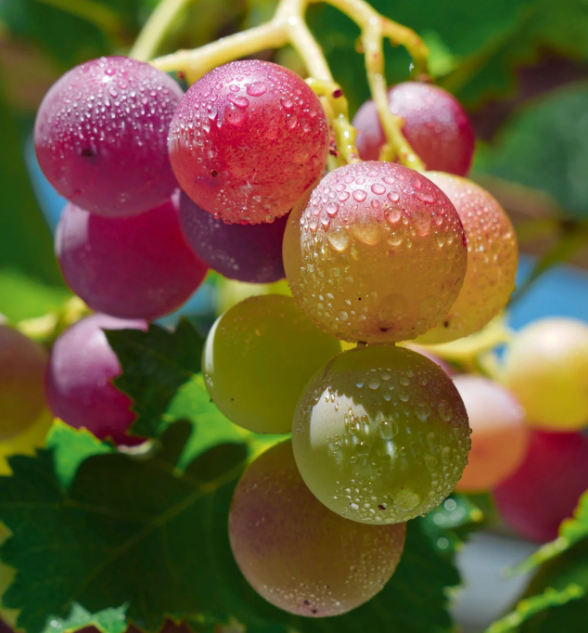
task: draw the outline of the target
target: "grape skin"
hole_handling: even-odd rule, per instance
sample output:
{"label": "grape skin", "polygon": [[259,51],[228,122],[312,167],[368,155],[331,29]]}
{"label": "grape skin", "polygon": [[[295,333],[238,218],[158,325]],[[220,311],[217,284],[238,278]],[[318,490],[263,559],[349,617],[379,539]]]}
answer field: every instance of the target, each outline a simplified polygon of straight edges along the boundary
{"label": "grape skin", "polygon": [[328,173],[313,191],[305,194],[291,213],[284,238],[284,265],[294,298],[305,312],[322,328],[338,338],[350,341],[391,342],[411,339],[433,327],[445,316],[457,297],[466,273],[467,250],[464,228],[452,204],[436,185],[417,172],[393,163],[368,162],[348,165]]}
{"label": "grape skin", "polygon": [[340,351],[340,343],[314,326],[296,306],[292,298],[279,295],[266,295],[251,298],[239,303],[218,319],[209,333],[204,347],[202,369],[208,391],[215,404],[231,421],[251,431],[263,433],[290,433],[296,403],[305,385],[315,371]]}
{"label": "grape skin", "polygon": [[153,320],[175,310],[188,299],[204,279],[207,269],[191,250],[180,229],[176,200],[171,201],[137,216],[126,218],[103,218],[69,204],[65,207],[57,228],[55,240],[55,250],[62,273],[69,287],[94,310],[120,318]]}
{"label": "grape skin", "polygon": [[418,339],[420,343],[433,344],[449,342],[478,331],[505,308],[515,287],[515,281],[518,263],[518,249],[515,231],[507,215],[501,206],[486,190],[469,180],[448,174],[432,172],[425,172],[426,176],[442,190],[453,204],[460,217],[466,233],[468,247],[467,271],[462,288],[455,302],[441,323]]}
{"label": "grape skin", "polygon": [[277,607],[297,615],[316,617],[340,615],[366,602],[379,592],[395,571],[403,550],[406,527],[404,523],[387,526],[367,526],[341,518],[323,506],[308,489],[300,477],[293,458],[291,440],[271,447],[250,465],[235,490],[229,517],[229,533],[232,550],[238,565],[247,580],[260,595]]}
{"label": "grape skin", "polygon": [[470,445],[468,421],[464,405],[452,381],[438,365],[416,352],[393,346],[369,346],[365,348],[343,352],[315,374],[305,388],[297,406],[292,429],[294,455],[302,477],[313,493],[331,510],[351,520],[375,524],[403,522],[433,509],[451,492],[464,470]]}
{"label": "grape skin", "polygon": [[493,488],[514,473],[526,456],[529,438],[529,430],[525,425],[525,412],[514,396],[502,386],[482,376],[470,375],[461,375],[454,378],[454,383],[464,402],[472,431],[470,452],[468,458],[468,463],[456,488],[461,491],[483,491]]}
{"label": "grape skin", "polygon": [[532,430],[527,454],[524,461],[514,474],[495,488],[493,496],[500,515],[509,526],[523,537],[541,543],[553,540],[557,537],[559,526],[564,519],[572,517],[580,497],[588,488],[588,438],[579,433],[556,433]]}
{"label": "grape skin", "polygon": [[138,320],[122,320],[99,314],[80,320],[60,335],[52,349],[46,375],[46,392],[48,404],[54,415],[73,427],[87,429],[100,439],[111,437],[116,444],[136,444],[139,440],[126,434],[136,417],[130,409],[132,402],[128,396],[117,389],[112,382],[122,371],[118,358],[110,346],[103,330],[134,329],[146,331],[148,323]]}
{"label": "grape skin", "polygon": [[211,214],[197,206],[186,194],[182,193],[180,201],[180,223],[185,237],[199,259],[211,268],[228,278],[249,283],[272,283],[285,277],[282,258],[282,249],[283,237],[287,221],[287,215],[277,219],[273,222],[254,225],[227,224],[217,219]]}
{"label": "grape skin", "polygon": [[201,207],[226,222],[255,224],[272,220],[288,213],[301,195],[321,174],[326,164],[329,147],[329,133],[327,120],[319,100],[303,80],[290,70],[271,63],[257,60],[243,60],[220,66],[195,83],[187,92],[175,114],[170,128],[169,147],[172,166],[182,189]]}
{"label": "grape skin", "polygon": [[[388,96],[390,111],[403,119],[402,131],[412,148],[425,164],[427,169],[451,173],[464,177],[470,169],[475,147],[475,137],[473,128],[465,111],[459,102],[448,92],[436,86],[417,82],[404,82],[389,89]],[[385,137],[374,101],[370,100],[362,105],[353,119],[353,126],[358,130],[356,145],[362,160],[378,160],[380,151],[385,142]]]}
{"label": "grape skin", "polygon": [[504,384],[515,394],[526,409],[528,424],[548,430],[576,430],[584,428],[588,423],[588,326],[580,321],[564,318],[550,318],[536,321],[519,332],[507,351],[502,376]]}
{"label": "grape skin", "polygon": [[167,137],[172,116],[183,94],[178,84],[166,74],[146,63],[123,57],[107,57],[90,61],[75,67],[56,82],[45,96],[37,115],[34,132],[36,152],[42,171],[58,192],[70,201],[90,212],[109,217],[136,215],[165,202],[177,186],[167,151]]}
{"label": "grape skin", "polygon": [[5,441],[22,433],[34,424],[41,414],[45,406],[45,402],[43,382],[47,357],[43,349],[34,342],[16,330],[6,325],[0,325],[0,441]]}

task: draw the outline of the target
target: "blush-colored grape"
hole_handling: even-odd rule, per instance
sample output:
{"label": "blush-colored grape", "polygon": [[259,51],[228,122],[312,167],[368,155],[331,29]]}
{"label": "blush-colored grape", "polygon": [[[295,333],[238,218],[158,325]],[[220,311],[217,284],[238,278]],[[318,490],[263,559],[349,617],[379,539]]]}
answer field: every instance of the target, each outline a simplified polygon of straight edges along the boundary
{"label": "blush-colored grape", "polygon": [[513,474],[525,458],[529,439],[529,430],[525,423],[525,414],[524,410],[513,394],[502,386],[482,376],[470,375],[460,375],[454,378],[454,383],[464,402],[472,431],[471,440],[471,447],[468,457],[468,463],[456,489],[463,491],[482,491],[491,489]]}
{"label": "blush-colored grape", "polygon": [[113,385],[112,381],[121,374],[121,366],[105,335],[104,330],[134,329],[147,330],[147,323],[139,320],[122,320],[97,313],[78,322],[63,332],[54,344],[47,369],[46,380],[46,392],[49,405],[54,415],[73,427],[87,429],[100,439],[112,438],[116,444],[135,444],[138,438],[128,436],[127,432],[137,416],[130,409],[133,401]]}
{"label": "blush-colored grape", "polygon": [[466,272],[467,250],[465,232],[455,208],[442,191],[423,175],[395,163],[366,162],[344,166],[327,174],[313,191],[304,195],[291,213],[284,238],[284,265],[294,298],[305,312],[323,329],[342,340],[375,342],[395,342],[413,338],[435,326],[447,313],[459,294]]}
{"label": "blush-colored grape", "polygon": [[40,346],[16,330],[6,325],[0,325],[0,441],[5,441],[23,432],[34,424],[45,407],[43,380],[47,358],[46,354]]}
{"label": "blush-colored grape", "polygon": [[312,492],[330,509],[348,519],[364,523],[379,524],[403,522],[430,511],[448,496],[462,475],[470,446],[470,431],[464,405],[452,381],[440,367],[420,354],[401,347],[381,345],[343,352],[316,373],[306,386],[298,402],[292,426],[293,449],[300,474]]}
{"label": "blush-colored grape", "polygon": [[322,617],[339,615],[365,603],[380,591],[395,571],[404,547],[406,524],[370,526],[346,520],[329,510],[315,498],[302,480],[293,457],[291,440],[272,447],[255,460],[244,474],[235,491],[229,517],[229,533],[232,550],[238,565],[248,581],[259,594],[275,606],[296,615]]}
{"label": "blush-colored grape", "polygon": [[182,188],[198,205],[226,222],[255,224],[270,221],[288,213],[301,195],[323,173],[329,149],[329,133],[327,120],[319,100],[305,82],[292,71],[272,63],[256,60],[243,60],[220,66],[195,83],[184,96],[175,114],[170,128],[169,147],[172,166]]}
{"label": "blush-colored grape", "polygon": [[[428,84],[416,82],[404,82],[389,89],[388,96],[390,111],[403,119],[402,133],[429,170],[441,171],[463,176],[467,174],[471,164],[475,146],[474,130],[464,109],[453,96],[441,88]],[[385,141],[385,136],[373,100],[368,100],[358,111],[353,120],[353,125],[358,131],[356,143],[360,155],[363,160],[378,160],[380,151]]]}
{"label": "blush-colored grape", "polygon": [[468,247],[467,270],[463,285],[457,299],[443,320],[434,328],[419,338],[419,342],[430,344],[445,343],[468,335],[478,331],[505,308],[515,287],[515,281],[518,263],[518,251],[516,235],[509,218],[501,206],[486,190],[469,180],[448,174],[435,172],[425,172],[426,176],[442,190],[453,204],[462,222],[466,235]]}
{"label": "blush-colored grape", "polygon": [[108,217],[120,217],[138,214],[165,202],[177,186],[171,167],[167,150],[167,137],[172,116],[183,94],[178,84],[166,74],[146,63],[123,57],[107,57],[90,61],[74,68],[58,80],[45,96],[37,115],[35,127],[35,147],[41,170],[59,193],[75,204],[91,212]]}
{"label": "blush-colored grape", "polygon": [[181,231],[175,199],[135,217],[121,218],[107,218],[89,213],[71,204],[66,205],[58,226],[55,241],[55,250],[64,278],[73,291],[94,310],[120,318],[152,320],[173,311],[188,299],[204,279],[207,269],[190,248]]}
{"label": "blush-colored grape", "polygon": [[252,225],[227,224],[196,205],[186,194],[182,193],[180,203],[180,222],[184,235],[199,259],[211,268],[228,278],[244,282],[265,284],[274,282],[285,277],[282,256],[283,237],[287,221],[287,215],[277,219],[271,223]]}
{"label": "blush-colored grape", "polygon": [[557,537],[559,526],[563,520],[572,516],[580,497],[588,488],[588,438],[579,433],[554,433],[532,430],[526,457],[515,473],[494,490],[494,498],[498,510],[503,520],[522,536],[533,541],[542,542],[551,541]]}

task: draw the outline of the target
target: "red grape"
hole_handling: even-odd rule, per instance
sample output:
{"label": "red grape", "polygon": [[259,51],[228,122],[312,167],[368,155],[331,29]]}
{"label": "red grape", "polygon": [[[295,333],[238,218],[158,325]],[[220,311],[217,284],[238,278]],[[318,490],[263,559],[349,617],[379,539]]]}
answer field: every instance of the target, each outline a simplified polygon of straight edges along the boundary
{"label": "red grape", "polygon": [[[466,175],[470,167],[475,146],[475,138],[473,128],[466,113],[458,101],[446,91],[433,85],[415,82],[407,82],[396,85],[389,90],[388,97],[391,112],[404,120],[402,131],[409,143],[425,164],[428,170],[442,171],[462,176]],[[359,153],[363,160],[377,160],[381,149],[386,139],[373,101],[369,100],[361,106],[353,120],[353,125],[358,131],[356,142]]]}
{"label": "red grape", "polygon": [[579,433],[552,433],[534,430],[531,433],[527,456],[516,472],[494,490],[494,498],[500,515],[516,532],[533,541],[545,542],[556,539],[559,525],[564,519],[572,516],[580,496],[588,489],[588,438]]}
{"label": "red grape", "polygon": [[34,424],[45,407],[45,402],[43,386],[43,377],[47,360],[45,352],[41,347],[13,328],[0,324],[0,442],[9,439],[19,434]]}
{"label": "red grape", "polygon": [[148,64],[123,57],[107,57],[87,62],[69,71],[54,84],[45,97],[38,112],[35,127],[35,145],[40,166],[51,184],[67,199],[91,212],[110,217],[135,215],[163,203],[177,186],[171,167],[167,150],[167,139],[170,121],[183,93],[177,83],[167,75]]}
{"label": "red grape", "polygon": [[270,221],[289,212],[299,197],[321,174],[325,166],[329,147],[329,133],[327,120],[319,100],[303,80],[290,70],[271,63],[257,60],[236,61],[216,68],[194,84],[183,98],[175,114],[170,128],[169,147],[172,166],[182,188],[199,206],[227,222],[256,224]]}
{"label": "red grape", "polygon": [[75,428],[86,428],[100,439],[111,437],[116,444],[134,444],[138,439],[125,435],[137,416],[130,410],[132,402],[128,396],[117,389],[111,382],[122,372],[117,356],[111,348],[103,330],[134,329],[147,330],[147,323],[139,320],[121,320],[97,313],[78,322],[60,335],[53,347],[46,374],[46,390],[48,403],[54,415]]}
{"label": "red grape", "polygon": [[180,223],[185,236],[197,256],[211,268],[228,278],[251,283],[271,283],[285,277],[282,256],[283,237],[287,221],[287,215],[277,219],[273,222],[253,225],[227,224],[196,205],[186,194],[182,193],[180,201]]}
{"label": "red grape", "polygon": [[143,318],[151,320],[173,311],[186,301],[203,280],[207,270],[205,266],[190,249],[180,229],[175,195],[173,200],[137,216],[125,218],[107,218],[89,213],[71,204],[66,206],[58,225],[55,244],[56,252],[63,275],[69,286],[94,310],[121,318]]}

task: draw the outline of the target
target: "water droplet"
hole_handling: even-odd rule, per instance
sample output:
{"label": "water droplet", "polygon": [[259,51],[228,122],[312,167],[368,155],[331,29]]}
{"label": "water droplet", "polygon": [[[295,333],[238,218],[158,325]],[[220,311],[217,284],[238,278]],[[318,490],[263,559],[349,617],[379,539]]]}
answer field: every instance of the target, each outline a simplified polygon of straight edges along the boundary
{"label": "water droplet", "polygon": [[367,195],[366,191],[360,190],[359,189],[354,191],[352,195],[354,199],[358,202],[362,202],[366,199]]}
{"label": "water droplet", "polygon": [[257,97],[262,95],[266,93],[268,87],[262,82],[255,82],[246,86],[246,92],[251,96]]}

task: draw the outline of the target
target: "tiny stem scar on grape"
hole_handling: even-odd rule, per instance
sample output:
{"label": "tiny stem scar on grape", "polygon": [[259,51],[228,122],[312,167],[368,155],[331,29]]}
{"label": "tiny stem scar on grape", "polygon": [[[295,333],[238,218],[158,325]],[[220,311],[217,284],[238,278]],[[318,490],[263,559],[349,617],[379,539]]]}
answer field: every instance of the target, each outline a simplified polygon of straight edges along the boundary
{"label": "tiny stem scar on grape", "polygon": [[[193,50],[185,50],[155,59],[151,63],[164,72],[182,72],[191,84],[219,65],[266,50],[291,44],[300,55],[310,77],[309,84],[320,98],[334,131],[338,154],[342,163],[356,162],[358,158],[354,140],[355,132],[349,121],[347,102],[334,79],[321,49],[307,26],[304,18],[308,5],[317,0],[281,0],[273,18],[268,22]],[[363,0],[323,0],[339,9],[360,27],[362,48],[364,53],[368,83],[387,139],[381,158],[385,160],[397,159],[403,164],[414,169],[423,170],[424,166],[402,133],[402,119],[392,114],[389,109],[384,64],[383,42],[386,37],[393,46],[402,45],[407,49],[413,60],[412,72],[418,78],[426,76],[428,52],[422,40],[414,31],[382,16]],[[148,22],[130,55],[143,60],[148,59],[161,43],[179,12],[186,8],[191,0],[164,0]]]}

